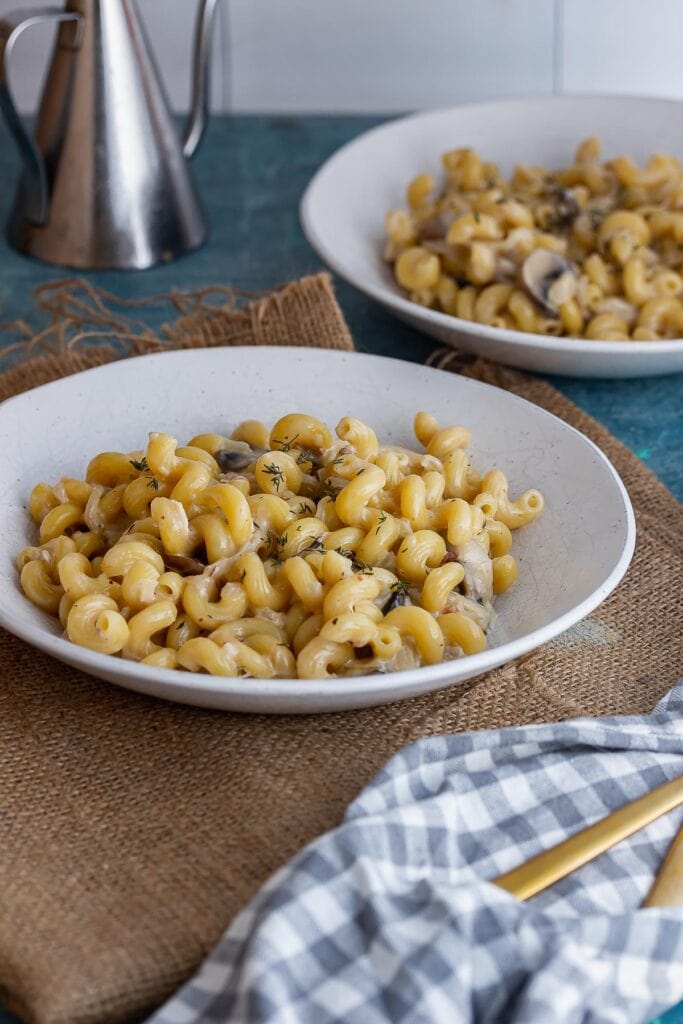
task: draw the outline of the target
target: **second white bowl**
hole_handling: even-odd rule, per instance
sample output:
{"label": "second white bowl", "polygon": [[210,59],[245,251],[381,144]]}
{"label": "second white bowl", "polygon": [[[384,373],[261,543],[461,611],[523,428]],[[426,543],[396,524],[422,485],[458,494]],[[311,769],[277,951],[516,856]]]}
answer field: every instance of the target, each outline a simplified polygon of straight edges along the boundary
{"label": "second white bowl", "polygon": [[600,136],[606,157],[626,153],[642,163],[654,152],[668,152],[683,158],[683,102],[615,97],[566,97],[516,99],[457,107],[401,118],[367,132],[338,150],[313,177],[301,204],[301,218],[308,241],[334,271],[400,318],[442,342],[514,366],[542,372],[581,377],[623,378],[659,375],[683,371],[683,340],[618,342],[549,337],[484,326],[416,305],[405,297],[382,258],[385,213],[391,208],[404,206],[405,185],[420,172],[438,170],[441,153],[451,148],[469,145],[509,173],[517,162],[553,168],[569,165],[579,141],[590,135]]}

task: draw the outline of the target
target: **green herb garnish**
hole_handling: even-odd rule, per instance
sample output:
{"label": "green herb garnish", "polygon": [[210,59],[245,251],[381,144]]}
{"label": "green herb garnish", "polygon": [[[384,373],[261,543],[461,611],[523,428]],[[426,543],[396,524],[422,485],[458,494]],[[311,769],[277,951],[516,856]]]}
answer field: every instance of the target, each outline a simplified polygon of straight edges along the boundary
{"label": "green herb garnish", "polygon": [[354,557],[352,560],[352,566],[355,571],[365,574],[373,574],[373,567],[358,558]]}
{"label": "green herb garnish", "polygon": [[149,468],[146,456],[143,456],[140,460],[130,459],[129,461],[132,466],[137,470],[141,472],[145,472],[149,470]]}
{"label": "green herb garnish", "polygon": [[278,450],[286,453],[290,451],[292,447],[298,438],[299,435],[297,434],[290,440],[286,440],[281,442],[276,440],[273,444],[278,446]]}
{"label": "green herb garnish", "polygon": [[272,477],[273,484],[278,492],[281,484],[284,484],[284,477],[282,471],[276,464],[272,463],[264,467],[264,472]]}

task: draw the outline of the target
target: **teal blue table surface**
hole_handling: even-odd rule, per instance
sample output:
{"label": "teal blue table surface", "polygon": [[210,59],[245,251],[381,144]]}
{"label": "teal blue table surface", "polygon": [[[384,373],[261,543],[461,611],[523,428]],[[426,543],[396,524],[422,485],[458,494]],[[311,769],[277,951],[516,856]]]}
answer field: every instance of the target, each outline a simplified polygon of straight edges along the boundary
{"label": "teal blue table surface", "polygon": [[[88,275],[91,281],[125,298],[141,298],[175,288],[192,289],[216,282],[257,291],[320,269],[320,261],[303,236],[298,219],[298,205],[305,186],[319,164],[339,146],[382,119],[363,116],[250,117],[214,118],[193,168],[212,233],[201,250],[173,264],[135,273],[108,272]],[[683,374],[631,381],[608,381],[549,378],[564,394],[605,425],[651,469],[679,498],[683,498]],[[359,350],[423,362],[436,345],[433,340],[398,322],[346,283],[335,280],[337,294]],[[36,326],[41,322],[32,305],[32,289],[38,284],[70,275],[70,271],[38,264],[13,252],[0,238],[0,321],[23,319]],[[6,132],[0,127],[0,222],[5,222],[18,170],[18,160]],[[660,1024],[683,1024],[683,1003],[662,1018]],[[0,1009],[0,1024],[12,1024],[14,1018]],[[145,313],[153,325],[156,312]],[[0,347],[10,340],[0,334]]]}

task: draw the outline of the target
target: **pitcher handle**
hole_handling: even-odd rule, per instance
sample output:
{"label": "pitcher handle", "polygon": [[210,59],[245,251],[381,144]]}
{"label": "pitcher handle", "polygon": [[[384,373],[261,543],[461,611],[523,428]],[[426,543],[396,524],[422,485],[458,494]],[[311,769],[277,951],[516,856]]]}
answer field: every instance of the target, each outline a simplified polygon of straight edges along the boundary
{"label": "pitcher handle", "polygon": [[182,142],[183,154],[187,159],[191,159],[197,151],[205,130],[209,114],[210,61],[214,26],[218,0],[201,0],[196,19],[194,42],[194,50],[192,74],[192,91],[190,111]]}
{"label": "pitcher handle", "polygon": [[79,46],[82,17],[79,13],[49,7],[11,12],[0,19],[0,107],[19,150],[29,178],[33,185],[27,198],[27,217],[38,226],[46,221],[49,201],[47,172],[44,159],[16,107],[9,84],[9,71],[10,55],[19,36],[27,27],[47,21],[78,23],[73,45]]}

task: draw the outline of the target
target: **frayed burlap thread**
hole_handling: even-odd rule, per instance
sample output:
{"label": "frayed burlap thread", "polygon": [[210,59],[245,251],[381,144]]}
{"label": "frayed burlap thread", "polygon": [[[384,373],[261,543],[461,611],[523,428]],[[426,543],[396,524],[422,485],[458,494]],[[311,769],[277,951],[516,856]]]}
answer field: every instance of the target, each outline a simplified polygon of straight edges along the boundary
{"label": "frayed burlap thread", "polygon": [[[68,279],[51,282],[36,289],[36,307],[49,317],[47,325],[36,332],[23,321],[0,325],[0,329],[13,333],[16,341],[0,351],[8,366],[0,376],[0,401],[40,384],[126,356],[149,354],[172,349],[243,345],[292,345],[352,351],[355,345],[333,293],[329,275],[321,273],[288,283],[266,295],[216,285],[193,292],[175,292],[139,300],[124,300],[96,288],[84,279]],[[155,332],[142,317],[149,310],[169,309],[175,317]]]}
{"label": "frayed burlap thread", "polygon": [[[54,661],[7,634],[0,633],[0,889],[0,988],[7,1002],[25,1019],[42,1024],[111,1024],[140,1018],[170,994],[194,969],[259,884],[301,846],[339,821],[347,804],[399,747],[417,738],[446,731],[485,728],[594,714],[648,711],[681,671],[680,637],[683,522],[679,505],[655,477],[605,430],[541,380],[442,350],[434,355],[434,363],[498,385],[538,403],[585,432],[609,455],[623,477],[637,509],[638,539],[634,563],[617,591],[583,624],[538,651],[468,684],[386,707],[342,714],[278,717],[216,713],[153,700],[110,686]],[[294,284],[267,299],[248,297],[234,318],[234,295],[226,289],[170,297],[177,320],[156,336],[141,321],[131,325],[131,307],[70,282],[48,294],[53,325],[47,349],[0,375],[1,397],[121,355],[183,345],[289,343],[352,349],[351,337],[324,275]],[[102,322],[114,308],[115,328]]]}

